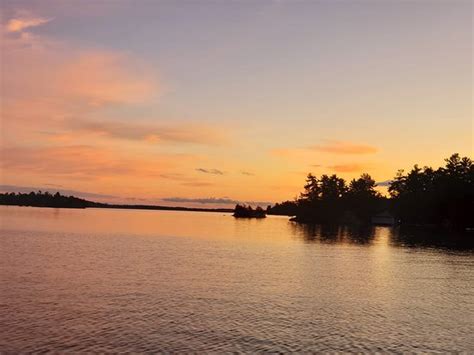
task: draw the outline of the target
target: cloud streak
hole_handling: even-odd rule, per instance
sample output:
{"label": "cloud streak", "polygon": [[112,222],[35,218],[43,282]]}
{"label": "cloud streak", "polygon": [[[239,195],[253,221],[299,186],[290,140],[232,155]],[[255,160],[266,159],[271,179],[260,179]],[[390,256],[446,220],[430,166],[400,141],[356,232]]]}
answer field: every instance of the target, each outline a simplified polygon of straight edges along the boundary
{"label": "cloud streak", "polygon": [[210,182],[200,181],[190,181],[188,182],[182,182],[180,185],[188,187],[204,187],[215,186],[215,184]]}
{"label": "cloud streak", "polygon": [[362,165],[353,163],[351,164],[338,164],[326,167],[334,171],[339,173],[358,172],[363,171],[366,167]]}
{"label": "cloud streak", "polygon": [[69,125],[73,132],[80,133],[96,134],[109,137],[109,138],[122,139],[152,143],[161,143],[165,142],[201,144],[210,145],[217,145],[223,143],[225,135],[223,132],[213,127],[202,124],[170,124],[148,123],[117,121],[98,121],[79,120],[75,121],[71,121]]}
{"label": "cloud streak", "polygon": [[326,141],[326,143],[320,145],[316,145],[308,147],[308,149],[326,153],[339,154],[349,154],[353,155],[368,154],[372,154],[377,152],[379,150],[375,147],[367,144],[361,144],[349,142],[339,141]]}
{"label": "cloud streak", "polygon": [[[50,41],[42,37],[33,37],[27,46],[21,38],[12,38],[7,42],[0,42],[4,66],[10,69],[2,73],[1,86],[9,89],[3,92],[2,115],[4,129],[10,131],[10,136],[19,135],[14,141],[46,138],[50,142],[65,142],[78,144],[85,139],[120,139],[148,144],[179,143],[209,145],[221,145],[227,141],[227,133],[224,129],[199,122],[178,123],[156,117],[122,117],[118,119],[112,116],[112,110],[125,108],[133,110],[152,104],[160,96],[161,86],[154,68],[127,54],[105,50],[78,48],[72,48],[69,44],[56,41]],[[49,127],[46,135],[38,136],[38,131],[44,131],[44,127]]]}
{"label": "cloud streak", "polygon": [[162,200],[167,202],[182,203],[189,203],[210,204],[235,204],[239,203],[239,201],[227,198],[216,198],[212,197],[208,198],[188,198],[174,197],[171,197],[167,198],[163,198]]}
{"label": "cloud streak", "polygon": [[166,202],[183,203],[211,204],[232,205],[245,203],[245,204],[265,206],[272,204],[271,202],[253,201],[241,201],[225,197],[219,198],[212,197],[206,198],[197,198],[175,197],[170,197],[161,199]]}
{"label": "cloud streak", "polygon": [[12,147],[0,149],[1,162],[0,167],[9,175],[17,173],[43,177],[59,177],[80,180],[123,179],[127,177],[139,179],[156,178],[163,174],[166,170],[184,162],[195,160],[195,156],[183,154],[158,154],[137,156],[107,148],[85,145],[76,145],[72,146],[32,147]]}
{"label": "cloud streak", "polygon": [[269,151],[271,155],[281,158],[301,158],[307,158],[315,152],[339,155],[362,155],[373,154],[379,151],[377,147],[367,144],[333,140],[326,140],[321,144],[295,148],[275,148]]}
{"label": "cloud streak", "polygon": [[[5,89],[2,93],[2,119],[11,135],[18,134],[24,136],[38,130],[43,130],[46,126],[51,131],[62,133],[84,126],[85,131],[91,121],[103,121],[110,109],[121,108],[126,105],[132,108],[140,104],[148,103],[159,95],[159,87],[154,70],[127,55],[120,53],[94,49],[74,48],[66,43],[50,41],[41,37],[34,37],[27,44],[22,38],[12,38],[8,41],[0,41],[0,48],[4,67],[9,69],[2,72],[1,85]],[[111,126],[112,133],[122,128]],[[21,137],[27,139],[32,137]]]}
{"label": "cloud streak", "polygon": [[224,172],[218,169],[212,168],[214,169],[197,168],[195,170],[202,173],[216,175],[224,175]]}
{"label": "cloud streak", "polygon": [[49,18],[36,17],[30,14],[26,13],[19,13],[17,17],[11,19],[6,23],[5,27],[5,31],[9,33],[21,32],[29,28],[36,27],[48,23],[53,19]]}

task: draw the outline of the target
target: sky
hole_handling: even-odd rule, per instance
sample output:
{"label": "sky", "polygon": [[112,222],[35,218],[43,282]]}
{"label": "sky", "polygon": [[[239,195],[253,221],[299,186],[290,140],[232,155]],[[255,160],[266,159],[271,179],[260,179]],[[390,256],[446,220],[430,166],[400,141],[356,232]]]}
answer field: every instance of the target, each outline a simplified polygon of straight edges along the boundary
{"label": "sky", "polygon": [[336,174],[348,180],[368,171],[377,182],[389,181],[399,169],[410,169],[415,163],[437,167],[454,152],[473,157],[473,132],[472,90],[473,80],[473,3],[469,0],[307,0],[164,1],[154,0],[56,0],[1,0],[0,80],[1,84],[0,191],[34,189],[70,192],[99,201],[209,207],[229,206],[238,202],[267,204],[294,198],[302,189],[306,174]]}

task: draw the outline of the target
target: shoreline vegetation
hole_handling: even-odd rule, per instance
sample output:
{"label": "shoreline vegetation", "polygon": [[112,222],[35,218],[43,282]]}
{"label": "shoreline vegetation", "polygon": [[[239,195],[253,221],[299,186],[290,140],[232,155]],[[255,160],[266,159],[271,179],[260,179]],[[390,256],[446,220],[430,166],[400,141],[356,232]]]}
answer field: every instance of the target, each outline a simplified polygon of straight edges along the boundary
{"label": "shoreline vegetation", "polygon": [[258,206],[254,209],[250,206],[237,204],[235,207],[233,216],[236,218],[266,218],[266,214],[264,210],[259,206]]}
{"label": "shoreline vegetation", "polygon": [[47,192],[37,191],[39,192],[21,193],[0,193],[0,205],[7,205],[31,207],[64,208],[82,209],[87,208],[101,208],[124,209],[158,210],[208,212],[220,212],[229,213],[234,211],[233,209],[223,208],[202,208],[180,207],[170,206],[148,205],[109,204],[96,202],[87,200],[73,196],[67,196],[61,195],[58,191],[54,194]]}
{"label": "shoreline vegetation", "polygon": [[417,164],[407,173],[400,169],[388,185],[389,197],[382,196],[376,189],[376,182],[367,174],[363,174],[357,179],[353,179],[347,184],[345,180],[335,175],[323,175],[319,178],[308,173],[303,193],[292,201],[287,201],[267,207],[266,214],[272,214],[292,216],[291,220],[301,223],[318,224],[334,224],[357,225],[377,224],[434,227],[463,230],[472,230],[474,226],[474,162],[469,158],[454,154],[445,160],[445,166],[436,169],[426,166],[421,169]]}
{"label": "shoreline vegetation", "polygon": [[291,217],[292,221],[305,224],[342,225],[397,225],[439,227],[453,229],[472,230],[474,226],[474,162],[469,158],[454,154],[445,160],[445,166],[435,169],[426,166],[421,168],[416,164],[407,174],[401,169],[389,183],[388,188],[389,197],[383,196],[376,190],[377,184],[368,173],[348,182],[336,175],[323,175],[319,178],[310,173],[307,177],[303,192],[294,200],[277,203],[264,209],[259,206],[255,208],[248,205],[236,205],[234,209],[222,208],[194,208],[151,205],[132,205],[99,203],[71,196],[64,196],[58,193],[52,194],[48,192],[13,193],[0,193],[0,205],[64,208],[104,208],[218,212],[233,212],[234,218],[264,218],[268,215],[282,215]]}

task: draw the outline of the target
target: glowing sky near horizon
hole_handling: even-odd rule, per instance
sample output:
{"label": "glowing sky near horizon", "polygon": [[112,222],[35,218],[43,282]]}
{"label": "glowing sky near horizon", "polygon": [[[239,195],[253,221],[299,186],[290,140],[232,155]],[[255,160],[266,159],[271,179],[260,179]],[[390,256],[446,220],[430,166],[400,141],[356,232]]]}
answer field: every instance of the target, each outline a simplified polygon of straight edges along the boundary
{"label": "glowing sky near horizon", "polygon": [[408,169],[414,164],[438,166],[453,152],[473,156],[472,79],[472,2],[468,0],[436,1],[320,1],[276,0],[248,1],[91,1],[1,1],[1,185],[47,187],[114,196],[119,200],[201,206],[222,205],[222,200],[274,202],[293,198],[300,192],[306,174],[336,173],[348,180],[368,171],[378,182],[392,178],[398,169]]}

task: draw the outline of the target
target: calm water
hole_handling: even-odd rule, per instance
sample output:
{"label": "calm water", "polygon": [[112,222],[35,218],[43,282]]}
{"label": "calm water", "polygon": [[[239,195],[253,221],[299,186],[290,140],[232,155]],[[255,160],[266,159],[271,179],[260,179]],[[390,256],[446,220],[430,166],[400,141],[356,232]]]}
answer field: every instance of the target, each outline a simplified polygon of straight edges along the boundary
{"label": "calm water", "polygon": [[426,242],[424,236],[382,228],[362,230],[302,228],[281,217],[271,217],[264,220],[235,220],[229,215],[206,213],[91,209],[76,210],[0,207],[0,351],[7,351],[229,351],[412,351],[421,352],[474,351],[474,250],[469,242],[457,243]]}

